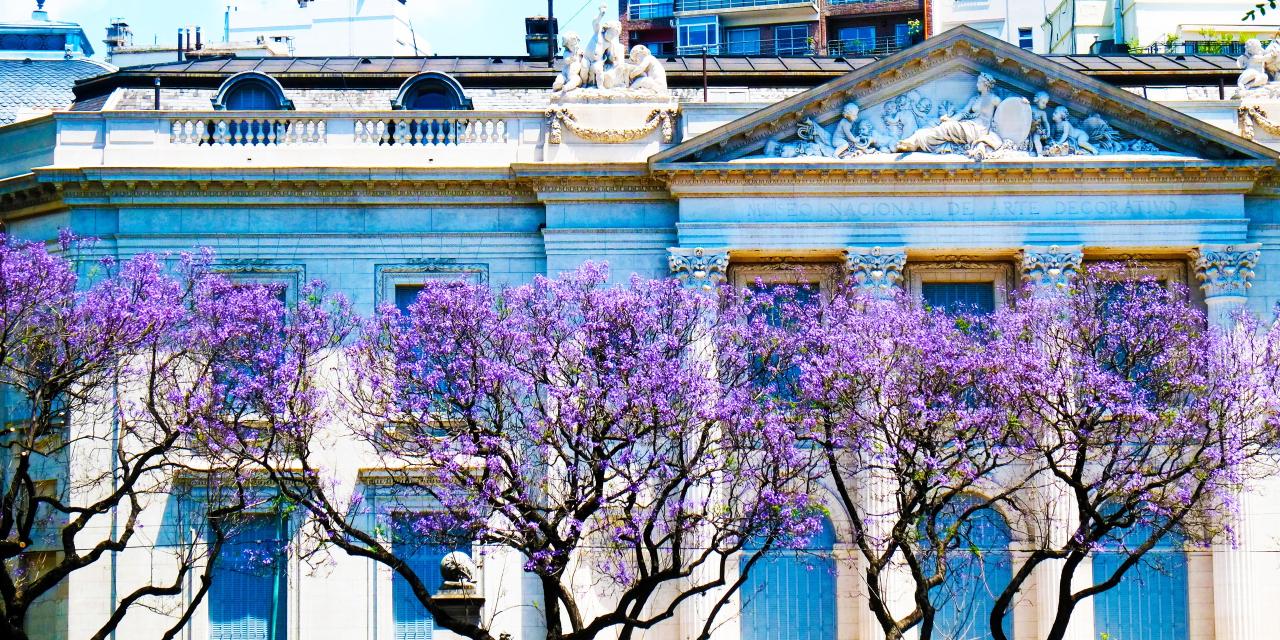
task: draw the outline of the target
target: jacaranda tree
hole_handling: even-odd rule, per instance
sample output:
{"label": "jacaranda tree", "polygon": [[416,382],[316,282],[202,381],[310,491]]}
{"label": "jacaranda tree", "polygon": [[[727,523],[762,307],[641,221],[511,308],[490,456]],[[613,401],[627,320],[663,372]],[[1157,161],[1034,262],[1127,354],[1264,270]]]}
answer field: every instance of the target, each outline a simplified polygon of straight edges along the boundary
{"label": "jacaranda tree", "polygon": [[[1049,569],[1040,579],[1054,582],[1055,602],[1043,603],[1052,622],[1045,639],[1062,639],[1079,604],[1118,586],[1127,573],[1150,558],[1154,547],[1166,540],[1178,547],[1230,540],[1236,497],[1256,471],[1267,467],[1276,446],[1277,333],[1242,315],[1235,330],[1220,331],[1210,327],[1184,288],[1146,278],[1131,278],[1122,266],[1097,266],[1056,295],[1039,295],[1020,300],[1016,309],[993,320],[994,330],[1006,345],[1000,358],[996,401],[1016,416],[1032,439],[1024,456],[1036,474],[1034,494],[1024,496],[1020,527],[1023,560],[997,598],[989,619],[992,638],[1006,640],[1010,636],[1002,623],[1041,566]],[[1101,551],[1118,556],[1119,561],[1103,564],[1089,559]]]}
{"label": "jacaranda tree", "polygon": [[770,354],[754,353],[755,335],[770,328],[751,300],[692,292],[675,282],[634,279],[624,286],[607,286],[605,268],[588,264],[578,272],[497,293],[487,287],[458,282],[427,283],[405,315],[392,306],[382,307],[347,353],[350,380],[344,396],[354,434],[377,452],[380,495],[378,507],[337,493],[316,460],[323,455],[321,438],[300,437],[289,446],[302,473],[281,483],[282,491],[307,510],[325,544],[386,565],[404,580],[438,624],[470,638],[492,638],[489,620],[467,621],[435,603],[426,584],[438,567],[413,567],[405,550],[428,541],[458,547],[472,540],[483,552],[515,552],[540,585],[548,638],[585,639],[616,633],[625,638],[670,618],[682,607],[703,606],[706,637],[740,581],[731,579],[760,555],[803,539],[817,527],[818,514],[811,502],[807,458],[784,423],[763,371]]}
{"label": "jacaranda tree", "polygon": [[[904,296],[886,300],[867,297],[854,290],[840,290],[828,303],[796,308],[797,314],[789,323],[800,363],[791,385],[799,438],[821,453],[825,475],[848,519],[871,612],[888,639],[896,640],[914,629],[921,638],[947,637],[961,630],[934,631],[940,602],[968,596],[963,592],[949,592],[957,583],[983,577],[982,567],[971,566],[975,532],[989,518],[994,506],[1005,502],[1025,483],[1026,471],[1019,463],[1028,434],[990,394],[998,348],[992,346],[989,331],[971,318],[953,316],[922,306]],[[904,603],[896,594],[910,595]]]}

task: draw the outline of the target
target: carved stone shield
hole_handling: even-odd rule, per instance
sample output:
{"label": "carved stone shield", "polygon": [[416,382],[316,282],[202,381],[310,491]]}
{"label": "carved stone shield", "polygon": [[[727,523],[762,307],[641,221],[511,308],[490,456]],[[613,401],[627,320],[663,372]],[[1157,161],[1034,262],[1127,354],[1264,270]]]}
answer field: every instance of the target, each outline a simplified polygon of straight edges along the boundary
{"label": "carved stone shield", "polygon": [[993,129],[1004,140],[1020,146],[1028,140],[1032,128],[1033,116],[1031,107],[1028,100],[1023,97],[1010,97],[1003,100],[998,106],[995,112],[993,122]]}

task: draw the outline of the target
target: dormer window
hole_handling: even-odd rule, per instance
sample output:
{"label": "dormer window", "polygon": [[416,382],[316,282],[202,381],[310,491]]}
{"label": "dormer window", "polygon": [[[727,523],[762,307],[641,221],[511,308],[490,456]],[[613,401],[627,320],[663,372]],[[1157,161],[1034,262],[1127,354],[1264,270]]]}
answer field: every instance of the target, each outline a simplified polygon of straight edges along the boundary
{"label": "dormer window", "polygon": [[426,72],[411,77],[403,83],[396,98],[392,103],[392,108],[396,110],[469,110],[473,108],[471,100],[466,97],[460,84],[451,76],[438,72]]}
{"label": "dormer window", "polygon": [[224,82],[213,100],[213,107],[218,110],[252,111],[293,110],[293,103],[285,97],[282,86],[274,78],[258,72],[242,72],[232,76]]}

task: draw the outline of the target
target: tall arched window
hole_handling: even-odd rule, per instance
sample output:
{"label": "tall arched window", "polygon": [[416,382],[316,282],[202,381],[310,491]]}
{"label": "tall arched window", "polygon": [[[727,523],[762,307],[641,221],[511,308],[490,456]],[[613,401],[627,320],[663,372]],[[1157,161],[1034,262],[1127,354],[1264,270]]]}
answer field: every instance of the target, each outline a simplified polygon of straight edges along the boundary
{"label": "tall arched window", "polygon": [[[1094,597],[1095,636],[1132,640],[1187,640],[1189,636],[1188,605],[1188,578],[1187,559],[1180,536],[1168,535],[1161,539],[1138,564],[1130,568],[1117,586]],[[1095,583],[1108,579],[1130,554],[1124,549],[1137,547],[1150,538],[1152,531],[1150,526],[1142,525],[1129,529],[1121,539],[1107,545],[1093,556],[1093,574]]]}
{"label": "tall arched window", "polygon": [[[1012,578],[1011,532],[1005,519],[992,508],[984,508],[972,513],[958,530],[946,555],[946,580],[929,594],[936,611],[933,637],[943,640],[977,640],[991,637],[989,619],[997,597],[1006,587]],[[958,514],[976,504],[974,499],[966,499],[957,503],[952,510]],[[955,524],[953,517],[943,519],[937,524],[940,533]],[[1006,634],[1012,636],[1012,619],[1007,615],[1002,623]]]}
{"label": "tall arched window", "polygon": [[248,111],[253,110],[292,110],[293,103],[285,97],[282,86],[274,79],[262,73],[249,71],[235,74],[226,80],[219,89],[217,95],[212,99],[213,107],[218,110]]}
{"label": "tall arched window", "polygon": [[459,82],[447,74],[433,71],[418,74],[403,82],[396,98],[392,103],[392,108],[396,110],[472,110],[472,101],[466,96]]}
{"label": "tall arched window", "polygon": [[[835,536],[830,522],[824,519],[822,531],[811,540],[805,549],[771,551],[752,566],[739,592],[741,607],[741,639],[746,640],[834,640],[836,634],[835,565],[833,555]],[[748,551],[759,549],[748,544]]]}

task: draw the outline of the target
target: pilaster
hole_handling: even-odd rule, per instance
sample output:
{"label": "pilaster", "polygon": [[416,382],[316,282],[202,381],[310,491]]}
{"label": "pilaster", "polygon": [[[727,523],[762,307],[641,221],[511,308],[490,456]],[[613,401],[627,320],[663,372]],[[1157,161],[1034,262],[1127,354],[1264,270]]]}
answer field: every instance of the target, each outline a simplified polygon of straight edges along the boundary
{"label": "pilaster", "polygon": [[[1254,579],[1250,556],[1252,542],[1249,530],[1251,505],[1250,496],[1247,492],[1239,497],[1234,521],[1230,524],[1236,535],[1235,546],[1225,541],[1214,545],[1212,550],[1215,632],[1215,640],[1247,640],[1257,637],[1257,609],[1253,600]],[[1205,296],[1208,319],[1212,326],[1228,331],[1234,328],[1234,314],[1245,305],[1256,265],[1260,258],[1260,243],[1230,245],[1202,245],[1196,253],[1194,267]]]}

